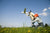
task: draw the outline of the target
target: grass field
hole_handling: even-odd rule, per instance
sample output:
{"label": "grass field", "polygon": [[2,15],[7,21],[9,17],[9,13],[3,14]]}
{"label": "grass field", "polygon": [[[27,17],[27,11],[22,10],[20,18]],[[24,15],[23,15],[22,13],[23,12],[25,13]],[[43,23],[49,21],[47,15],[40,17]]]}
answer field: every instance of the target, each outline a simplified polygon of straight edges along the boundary
{"label": "grass field", "polygon": [[50,27],[40,27],[36,28],[26,27],[21,27],[17,28],[0,28],[0,33],[50,33]]}

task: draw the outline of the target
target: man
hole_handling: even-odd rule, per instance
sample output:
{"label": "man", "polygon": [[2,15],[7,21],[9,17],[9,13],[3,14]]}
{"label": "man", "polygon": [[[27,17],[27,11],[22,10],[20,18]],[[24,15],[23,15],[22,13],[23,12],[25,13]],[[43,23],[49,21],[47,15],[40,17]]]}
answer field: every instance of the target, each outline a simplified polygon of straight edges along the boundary
{"label": "man", "polygon": [[43,23],[41,19],[38,14],[35,14],[31,12],[31,9],[30,12],[24,13],[28,16],[30,16],[32,24],[32,27],[35,27],[34,23],[37,22],[38,22],[39,25],[37,26],[43,26]]}

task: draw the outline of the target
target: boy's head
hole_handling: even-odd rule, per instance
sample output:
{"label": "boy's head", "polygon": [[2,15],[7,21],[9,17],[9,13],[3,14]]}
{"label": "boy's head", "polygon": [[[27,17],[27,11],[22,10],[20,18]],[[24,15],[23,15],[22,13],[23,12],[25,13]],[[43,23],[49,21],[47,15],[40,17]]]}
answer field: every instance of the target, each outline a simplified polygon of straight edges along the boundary
{"label": "boy's head", "polygon": [[32,11],[30,9],[29,15]]}

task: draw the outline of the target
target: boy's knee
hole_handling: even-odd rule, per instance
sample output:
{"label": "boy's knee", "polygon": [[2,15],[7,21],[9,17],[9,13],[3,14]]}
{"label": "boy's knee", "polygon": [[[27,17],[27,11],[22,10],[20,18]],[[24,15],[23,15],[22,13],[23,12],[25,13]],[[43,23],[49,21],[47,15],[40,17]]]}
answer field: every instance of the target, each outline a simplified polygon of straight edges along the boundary
{"label": "boy's knee", "polygon": [[39,26],[44,26],[43,22],[39,23],[38,22]]}
{"label": "boy's knee", "polygon": [[39,24],[39,25],[43,24],[43,22],[37,24]]}

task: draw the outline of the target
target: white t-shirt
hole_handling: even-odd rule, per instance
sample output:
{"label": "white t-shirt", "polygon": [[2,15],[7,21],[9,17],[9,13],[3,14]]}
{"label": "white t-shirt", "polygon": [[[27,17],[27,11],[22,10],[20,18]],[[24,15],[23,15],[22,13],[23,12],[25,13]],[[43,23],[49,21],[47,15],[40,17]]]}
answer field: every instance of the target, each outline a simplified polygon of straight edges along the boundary
{"label": "white t-shirt", "polygon": [[36,22],[41,23],[42,21],[40,17],[38,17],[33,21],[31,22]]}

